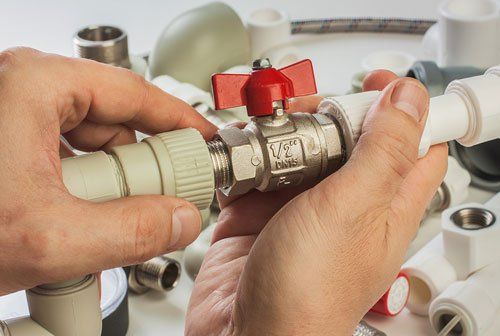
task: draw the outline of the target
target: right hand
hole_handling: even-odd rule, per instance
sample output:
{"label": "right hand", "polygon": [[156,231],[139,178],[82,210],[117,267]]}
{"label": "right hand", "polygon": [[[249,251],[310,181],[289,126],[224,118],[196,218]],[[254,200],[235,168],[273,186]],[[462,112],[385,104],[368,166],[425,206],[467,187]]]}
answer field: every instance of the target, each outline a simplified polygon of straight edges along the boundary
{"label": "right hand", "polygon": [[[222,211],[210,247],[196,281],[187,316],[187,335],[351,335],[356,325],[393,282],[400,268],[407,248],[415,234],[427,206],[444,177],[447,163],[447,144],[434,146],[424,158],[418,160],[418,149],[428,110],[429,98],[424,86],[412,79],[397,79],[393,73],[377,72],[366,79],[364,88],[384,90],[367,115],[359,141],[349,161],[341,169],[308,190],[304,187],[265,193],[254,191],[242,196],[230,198],[220,197]],[[318,102],[310,98],[295,105],[313,112]]]}

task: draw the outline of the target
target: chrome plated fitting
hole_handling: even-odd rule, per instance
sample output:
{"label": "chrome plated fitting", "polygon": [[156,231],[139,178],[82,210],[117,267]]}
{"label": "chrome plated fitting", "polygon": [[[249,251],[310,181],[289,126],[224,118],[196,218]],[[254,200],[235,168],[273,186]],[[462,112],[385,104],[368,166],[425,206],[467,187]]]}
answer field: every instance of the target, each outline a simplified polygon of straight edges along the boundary
{"label": "chrome plated fitting", "polygon": [[73,39],[74,49],[74,53],[76,57],[91,59],[99,62],[130,69],[131,65],[129,57],[127,35],[125,31],[117,27],[111,26],[91,25],[81,29],[75,34]]}
{"label": "chrome plated fitting", "polygon": [[261,191],[269,191],[314,181],[326,176],[339,168],[346,160],[347,154],[343,145],[342,131],[336,123],[335,119],[325,114],[317,114],[299,113],[287,114],[278,108],[272,116],[256,117],[243,129],[233,128],[228,128],[220,130],[213,141],[209,142],[208,146],[213,162],[216,185],[227,195],[243,194],[255,188]]}
{"label": "chrome plated fitting", "polygon": [[181,265],[177,260],[170,258],[164,255],[164,256],[155,257],[141,264],[131,266],[128,278],[129,287],[134,293],[141,294],[146,292],[151,289],[157,291],[169,291],[176,287],[181,274]]}

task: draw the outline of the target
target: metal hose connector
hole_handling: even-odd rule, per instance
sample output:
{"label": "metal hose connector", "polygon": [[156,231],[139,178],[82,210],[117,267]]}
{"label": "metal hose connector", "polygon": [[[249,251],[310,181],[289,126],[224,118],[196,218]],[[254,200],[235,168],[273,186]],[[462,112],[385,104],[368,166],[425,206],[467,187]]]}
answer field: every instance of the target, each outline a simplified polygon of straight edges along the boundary
{"label": "metal hose connector", "polygon": [[176,287],[181,274],[181,265],[177,260],[164,256],[160,256],[151,259],[141,264],[133,266],[131,268],[129,276],[129,286],[135,293],[143,293],[150,289],[158,291],[169,291]]}
{"label": "metal hose connector", "polygon": [[125,31],[117,27],[109,26],[91,25],[78,30],[73,39],[74,49],[74,53],[76,57],[89,59],[108,64],[131,69],[131,65],[128,52],[128,46],[127,35]]}
{"label": "metal hose connector", "polygon": [[312,34],[335,33],[351,33],[355,32],[360,33],[393,33],[423,35],[436,21],[432,20],[416,19],[392,18],[374,18],[368,17],[366,18],[334,18],[324,19],[302,20],[295,20],[291,22],[292,34]]}
{"label": "metal hose connector", "polygon": [[232,182],[231,178],[232,174],[232,170],[231,163],[229,156],[228,150],[225,144],[220,140],[213,140],[206,143],[212,160],[214,170],[215,184],[216,188],[225,188],[230,186]]}

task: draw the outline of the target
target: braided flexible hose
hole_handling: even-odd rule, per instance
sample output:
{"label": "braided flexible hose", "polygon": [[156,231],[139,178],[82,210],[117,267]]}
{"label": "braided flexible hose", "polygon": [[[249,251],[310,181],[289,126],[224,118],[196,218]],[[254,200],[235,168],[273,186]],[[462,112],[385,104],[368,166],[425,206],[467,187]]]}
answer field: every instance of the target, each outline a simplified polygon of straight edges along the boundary
{"label": "braided flexible hose", "polygon": [[336,33],[351,33],[355,32],[374,33],[395,33],[421,35],[425,33],[436,21],[431,20],[417,19],[389,18],[336,18],[324,19],[302,20],[294,20],[291,22],[292,34],[313,34]]}

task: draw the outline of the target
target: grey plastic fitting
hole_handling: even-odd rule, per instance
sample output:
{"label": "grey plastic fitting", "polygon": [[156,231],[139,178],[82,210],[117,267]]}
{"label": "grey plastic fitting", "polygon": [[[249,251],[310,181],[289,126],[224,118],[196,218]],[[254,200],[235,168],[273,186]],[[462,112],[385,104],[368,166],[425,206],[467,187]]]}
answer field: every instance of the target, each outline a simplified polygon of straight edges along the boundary
{"label": "grey plastic fitting", "polygon": [[181,82],[190,83],[206,91],[211,91],[210,76],[215,73],[224,71],[233,66],[250,63],[250,43],[248,34],[244,25],[237,13],[225,3],[215,2],[188,11],[174,19],[163,31],[149,57],[149,74],[152,79],[161,75],[168,75]]}
{"label": "grey plastic fitting", "polygon": [[[464,147],[455,141],[449,142],[450,152],[458,161],[461,165],[471,173],[472,181],[472,185],[479,188],[496,192],[500,191],[500,140],[494,140],[489,142],[471,147]],[[429,92],[431,97],[437,96],[442,94],[450,82],[456,79],[466,78],[480,75],[485,71],[474,67],[440,67],[435,63],[431,61],[421,61],[415,63],[406,76],[414,78],[422,82]]]}
{"label": "grey plastic fitting", "polygon": [[423,84],[428,90],[431,97],[442,95],[445,91],[447,87],[453,80],[460,79],[482,75],[485,70],[473,67],[468,67],[464,66],[460,67],[439,67],[434,61],[417,61],[410,69],[407,74],[407,77],[415,78]]}

